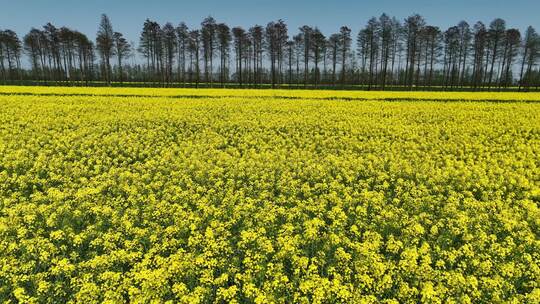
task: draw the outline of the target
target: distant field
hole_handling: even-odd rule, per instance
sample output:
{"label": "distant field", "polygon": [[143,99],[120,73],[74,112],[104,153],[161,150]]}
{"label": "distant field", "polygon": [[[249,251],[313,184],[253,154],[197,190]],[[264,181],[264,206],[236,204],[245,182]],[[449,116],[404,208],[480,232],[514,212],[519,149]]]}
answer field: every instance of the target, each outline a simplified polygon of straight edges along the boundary
{"label": "distant field", "polygon": [[240,97],[246,99],[260,98],[295,99],[326,99],[361,100],[414,101],[422,100],[437,101],[489,101],[493,102],[508,101],[540,102],[540,92],[419,92],[403,91],[399,92],[355,91],[309,90],[299,90],[239,89],[188,89],[166,88],[113,88],[91,87],[42,87],[20,86],[0,86],[0,95],[38,95],[61,96],[87,96],[152,97],[197,98],[213,97],[211,98]]}
{"label": "distant field", "polygon": [[[527,91],[540,93],[540,86],[530,85],[526,87],[521,87],[517,85],[507,86],[501,86],[493,85],[489,87],[485,85],[476,87],[465,85],[455,86],[433,85],[414,85],[411,87],[408,85],[386,84],[383,89],[381,84],[374,85],[362,84],[344,84],[322,83],[316,84],[310,83],[306,84],[302,83],[287,83],[275,84],[274,88],[292,90],[330,90],[334,91],[351,90],[355,91],[362,90],[389,91],[430,91],[434,92],[439,91],[462,92],[525,92]],[[201,82],[189,82],[129,81],[113,81],[109,84],[104,81],[82,81],[78,80],[64,81],[24,80],[3,80],[0,85],[25,86],[57,86],[86,87],[111,87],[124,88],[128,87],[135,88],[195,88],[199,89],[204,88],[253,89],[272,89],[271,83],[246,83],[242,84],[233,82],[220,83],[218,80],[211,83]]]}
{"label": "distant field", "polygon": [[0,87],[0,302],[19,303],[127,303],[369,303],[538,303],[540,298],[540,93],[461,93],[179,89],[22,87]]}

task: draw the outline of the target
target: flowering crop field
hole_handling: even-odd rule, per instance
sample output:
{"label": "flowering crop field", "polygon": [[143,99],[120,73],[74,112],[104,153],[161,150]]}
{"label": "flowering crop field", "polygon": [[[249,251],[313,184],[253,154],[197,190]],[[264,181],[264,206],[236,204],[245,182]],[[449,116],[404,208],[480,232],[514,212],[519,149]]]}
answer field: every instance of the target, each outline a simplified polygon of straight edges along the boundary
{"label": "flowering crop field", "polygon": [[0,301],[4,303],[465,303],[539,303],[540,296],[540,93],[434,93],[299,91],[0,87]]}

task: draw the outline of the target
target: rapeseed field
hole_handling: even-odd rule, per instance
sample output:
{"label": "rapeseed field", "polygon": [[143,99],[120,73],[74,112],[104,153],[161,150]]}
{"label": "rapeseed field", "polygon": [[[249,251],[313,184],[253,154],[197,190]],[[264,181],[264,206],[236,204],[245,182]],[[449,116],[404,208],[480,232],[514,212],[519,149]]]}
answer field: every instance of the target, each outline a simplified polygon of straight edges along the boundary
{"label": "rapeseed field", "polygon": [[473,303],[539,303],[540,294],[540,93],[366,92],[318,91],[69,88],[45,87],[0,87],[0,301],[6,303]]}

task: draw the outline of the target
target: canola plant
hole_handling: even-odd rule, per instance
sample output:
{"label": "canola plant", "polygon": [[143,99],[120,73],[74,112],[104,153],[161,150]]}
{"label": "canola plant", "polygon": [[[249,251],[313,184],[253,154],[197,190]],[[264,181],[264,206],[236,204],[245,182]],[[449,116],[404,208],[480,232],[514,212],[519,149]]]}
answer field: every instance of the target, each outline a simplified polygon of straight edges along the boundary
{"label": "canola plant", "polygon": [[450,93],[217,90],[0,87],[0,301],[7,303],[536,303],[540,302],[540,101],[539,93]]}

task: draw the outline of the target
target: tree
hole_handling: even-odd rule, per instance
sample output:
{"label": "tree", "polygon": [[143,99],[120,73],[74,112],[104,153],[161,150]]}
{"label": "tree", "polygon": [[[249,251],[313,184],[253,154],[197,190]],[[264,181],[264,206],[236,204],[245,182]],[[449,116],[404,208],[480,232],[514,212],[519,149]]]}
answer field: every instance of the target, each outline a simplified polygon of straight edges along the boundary
{"label": "tree", "polygon": [[85,80],[88,81],[88,76],[91,65],[86,61],[91,60],[93,61],[93,46],[89,39],[83,34],[75,30],[70,29],[66,27],[61,27],[58,32],[58,39],[59,53],[61,57],[61,71],[63,71],[63,76],[66,81],[70,81],[77,78],[81,81]]}
{"label": "tree", "polygon": [[329,51],[328,54],[330,58],[332,67],[332,74],[331,78],[332,84],[336,85],[335,84],[336,80],[336,68],[338,61],[339,57],[340,43],[340,38],[339,34],[332,34],[329,38],[327,43],[329,43],[327,47]]}
{"label": "tree", "polygon": [[523,51],[522,62],[520,71],[520,75],[519,88],[521,89],[522,86],[528,87],[529,83],[529,77],[531,73],[533,67],[540,56],[540,37],[536,31],[532,26],[529,26],[526,31],[523,41]]}
{"label": "tree", "polygon": [[199,64],[200,60],[199,61],[200,47],[200,32],[197,30],[193,30],[189,32],[189,42],[188,46],[190,55],[190,83],[192,80],[193,76],[193,70],[195,70],[195,77],[196,87],[198,87],[200,79],[200,68]]}
{"label": "tree", "polygon": [[74,73],[73,68],[74,54],[75,50],[74,39],[75,34],[72,30],[66,27],[61,27],[59,31],[60,44],[60,52],[62,60],[63,66],[63,70],[65,74],[64,76],[65,80],[70,81]]}
{"label": "tree", "polygon": [[[392,83],[395,78],[400,79],[394,76],[394,70],[396,61],[396,57],[398,60],[398,67],[401,63],[401,59],[403,48],[402,40],[402,36],[404,31],[402,26],[400,22],[397,18],[393,17],[391,21],[392,33],[392,55],[390,73],[391,81]],[[398,75],[399,73],[399,67],[398,69]]]}
{"label": "tree", "polygon": [[[165,84],[194,82],[197,87],[202,79],[211,85],[218,80],[223,88],[228,81],[236,81],[242,85],[268,83],[275,87],[284,82],[318,86],[324,83],[343,86],[347,84],[365,84],[368,89],[375,88],[385,90],[390,85],[403,85],[409,88],[441,85],[450,89],[507,87],[517,81],[521,87],[531,88],[539,81],[540,73],[537,64],[540,57],[540,39],[534,28],[529,27],[522,37],[518,29],[507,29],[503,19],[494,19],[488,27],[480,22],[470,25],[464,20],[442,32],[437,26],[428,25],[422,16],[414,14],[401,21],[384,13],[377,17],[372,17],[358,33],[354,51],[352,51],[351,30],[345,25],[327,38],[316,26],[302,25],[290,39],[287,24],[282,20],[270,22],[265,26],[255,25],[246,30],[237,26],[233,31],[226,23],[218,23],[210,16],[204,19],[199,30],[190,30],[183,21],[175,27],[170,23],[161,24],[148,19],[144,21],[137,49],[144,61],[131,60],[134,46],[119,33],[115,32],[107,15],[102,14],[94,45],[85,34],[65,26],[59,28],[49,22],[41,28],[32,28],[20,41],[13,31],[1,30],[0,53],[0,77],[5,81],[16,79],[37,79],[48,81],[86,82],[95,79],[110,85],[112,80],[123,82],[128,78],[133,81],[147,81]],[[20,65],[21,56],[28,59],[28,65]],[[214,69],[214,60],[219,58],[218,68]],[[229,67],[234,60],[237,69]]]}
{"label": "tree", "polygon": [[265,34],[266,42],[266,46],[271,59],[271,70],[272,86],[274,87],[276,83],[282,83],[282,74],[284,58],[287,43],[288,39],[288,31],[287,26],[283,20],[279,20],[275,22],[271,22],[267,25]]}
{"label": "tree", "polygon": [[161,29],[163,42],[163,51],[165,59],[165,81],[169,83],[173,81],[173,74],[174,60],[176,55],[177,41],[176,30],[174,26],[168,21]]}
{"label": "tree", "polygon": [[186,53],[188,48],[189,38],[189,29],[187,25],[183,22],[182,22],[176,27],[177,47],[177,68],[178,80],[185,84],[186,60]]}
{"label": "tree", "polygon": [[493,74],[496,61],[499,56],[500,58],[500,47],[505,35],[506,25],[505,21],[499,18],[497,18],[491,22],[490,27],[488,33],[488,37],[491,47],[491,60],[489,76],[488,81],[488,89],[491,88],[493,78]]}
{"label": "tree", "polygon": [[211,83],[213,80],[212,76],[213,70],[213,61],[215,45],[216,22],[214,18],[210,16],[206,17],[201,24],[201,34],[203,50],[203,56],[205,71],[205,81]]}
{"label": "tree", "polygon": [[421,29],[425,26],[425,22],[423,17],[417,14],[415,14],[405,19],[405,23],[404,28],[406,43],[406,65],[405,72],[406,76],[405,80],[405,84],[412,88],[413,84],[413,77],[415,73],[415,65],[420,58],[418,50],[418,46],[419,42]]}
{"label": "tree", "polygon": [[162,38],[163,34],[160,25],[156,22],[146,19],[143,26],[139,41],[139,51],[147,61],[146,68],[151,77],[152,82],[157,79],[164,81],[163,64],[163,46],[162,48],[163,40]]}
{"label": "tree", "polygon": [[42,73],[44,69],[42,65],[42,55],[41,53],[44,48],[42,45],[42,34],[40,30],[32,28],[29,33],[24,36],[23,40],[24,50],[29,56],[32,69],[33,73],[33,77],[38,79],[43,78]]}
{"label": "tree", "polygon": [[286,49],[288,64],[288,83],[289,85],[293,83],[293,63],[297,58],[294,56],[296,55],[295,50],[295,43],[293,40],[289,40],[286,45]]}
{"label": "tree", "polygon": [[113,35],[114,39],[114,53],[116,54],[118,67],[118,78],[120,83],[124,82],[123,81],[123,60],[131,55],[132,51],[132,48],[128,41],[123,36],[123,34],[115,31]]}
{"label": "tree", "polygon": [[474,54],[473,55],[473,88],[477,88],[481,83],[483,78],[483,74],[484,68],[483,66],[487,40],[488,33],[485,26],[482,22],[478,22],[474,25],[473,36],[474,34],[473,50]]}
{"label": "tree", "polygon": [[239,27],[233,27],[232,31],[234,39],[234,43],[236,63],[236,69],[237,79],[241,87],[243,84],[243,74],[242,76],[243,69],[242,64],[245,57],[245,48],[247,37],[246,32],[243,28]]}
{"label": "tree", "polygon": [[[9,30],[0,31],[0,68],[2,75],[4,81],[8,80],[14,80],[16,72],[20,75],[20,68],[21,64],[20,60],[22,51],[22,45],[17,35],[14,31],[7,29]],[[5,68],[7,63],[7,69]]]}
{"label": "tree", "polygon": [[368,22],[363,32],[361,40],[364,40],[364,54],[368,57],[369,64],[369,68],[368,75],[369,73],[368,85],[368,89],[371,89],[375,78],[375,73],[379,44],[378,45],[379,37],[379,24],[376,18],[371,18]]}
{"label": "tree", "polygon": [[361,84],[365,84],[367,81],[365,76],[369,73],[366,70],[369,57],[369,51],[370,53],[369,44],[369,36],[364,27],[362,30],[360,30],[357,36],[357,51],[359,58],[360,62],[359,81]]}
{"label": "tree", "polygon": [[87,36],[81,33],[76,32],[76,37],[75,39],[78,50],[77,49],[78,58],[80,73],[80,80],[82,81],[84,80],[88,86],[89,79],[91,81],[93,70],[93,66],[95,58],[94,51],[94,45]]}
{"label": "tree", "polygon": [[300,84],[300,64],[302,56],[303,53],[304,55],[303,39],[301,34],[300,33],[294,36],[293,37],[294,49],[296,61],[295,77],[297,85],[299,82]]}
{"label": "tree", "polygon": [[285,23],[281,19],[276,22],[271,22],[267,24],[265,31],[266,48],[270,58],[271,82],[273,89],[276,83],[281,82],[281,76],[283,61],[286,45],[288,40],[287,27]]}
{"label": "tree", "polygon": [[220,81],[223,87],[227,77],[228,72],[227,65],[230,48],[230,44],[232,40],[231,32],[228,26],[223,23],[219,23],[216,28],[217,32],[217,39],[219,47],[220,63]]}
{"label": "tree", "polygon": [[468,23],[462,20],[457,26],[459,34],[459,64],[460,68],[459,77],[459,86],[463,86],[465,81],[466,65],[469,53],[470,46],[472,35],[470,27]]}
{"label": "tree", "polygon": [[444,62],[444,68],[443,72],[444,82],[445,87],[449,86],[452,88],[454,85],[459,72],[459,51],[460,47],[459,34],[459,29],[456,25],[448,29],[444,34],[445,51]]}
{"label": "tree", "polygon": [[312,35],[311,52],[314,62],[314,84],[317,86],[320,80],[320,75],[319,64],[323,56],[326,46],[326,38],[318,28],[315,28],[310,35]]}
{"label": "tree", "polygon": [[[441,35],[441,31],[438,27],[432,26],[426,26],[423,30],[423,36],[425,40],[425,61],[424,72],[425,84],[429,86],[433,85],[433,76],[434,64],[436,63],[439,56],[441,47],[440,45]],[[428,70],[428,65],[429,67],[429,73]]]}
{"label": "tree", "polygon": [[96,45],[97,49],[101,56],[104,67],[105,73],[105,77],[106,83],[110,85],[111,79],[111,70],[110,59],[114,54],[114,34],[112,25],[109,18],[106,14],[102,14],[100,23],[96,38]]}
{"label": "tree", "polygon": [[311,40],[313,29],[309,26],[305,25],[299,28],[301,41],[303,47],[303,51],[304,73],[304,85],[307,85],[308,81],[309,66],[310,56],[311,58],[310,53],[312,49],[311,44]]}
{"label": "tree", "polygon": [[254,83],[257,84],[262,82],[263,53],[264,41],[264,28],[259,25],[255,25],[249,29],[249,34],[252,42],[253,48],[253,63],[254,79]]}
{"label": "tree", "polygon": [[341,51],[341,58],[342,62],[341,67],[341,82],[343,86],[345,84],[346,70],[346,61],[350,50],[352,38],[351,40],[351,29],[343,25],[340,29],[339,36]]}
{"label": "tree", "polygon": [[71,80],[76,78],[87,83],[92,77],[95,57],[94,52],[94,46],[87,36],[80,32],[66,27],[58,28],[48,22],[43,28],[43,30],[32,28],[28,34],[24,36],[24,50],[29,55],[33,72],[33,76],[45,80]]}
{"label": "tree", "polygon": [[379,18],[378,22],[379,26],[379,36],[381,40],[381,62],[382,68],[381,75],[382,73],[381,80],[382,89],[384,90],[387,80],[387,74],[389,62],[391,54],[394,36],[392,24],[392,20],[386,14],[382,14]]}
{"label": "tree", "polygon": [[512,79],[511,68],[518,53],[518,49],[521,43],[521,35],[518,29],[507,29],[505,36],[505,45],[503,55],[501,71],[502,75],[500,76],[499,83],[499,87],[504,86],[508,86],[512,84]]}
{"label": "tree", "polygon": [[60,43],[59,32],[57,28],[53,25],[51,23],[47,23],[44,27],[43,25],[44,39],[47,44],[47,56],[48,64],[50,68],[50,78],[54,80],[60,80],[62,72],[61,70],[60,49]]}

